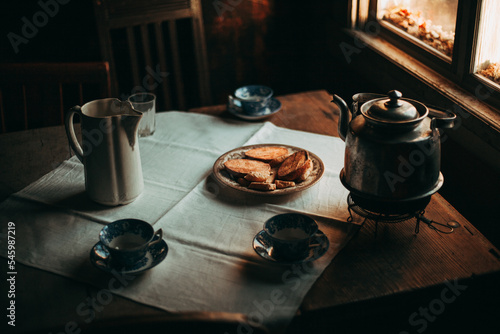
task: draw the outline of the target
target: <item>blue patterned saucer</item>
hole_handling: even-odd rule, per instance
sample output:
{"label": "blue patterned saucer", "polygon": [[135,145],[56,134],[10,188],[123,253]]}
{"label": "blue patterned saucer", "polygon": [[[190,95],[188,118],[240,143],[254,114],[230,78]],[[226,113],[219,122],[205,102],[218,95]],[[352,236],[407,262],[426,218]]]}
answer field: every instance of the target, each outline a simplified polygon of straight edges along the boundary
{"label": "blue patterned saucer", "polygon": [[130,274],[134,275],[142,273],[154,267],[164,260],[168,252],[168,247],[165,241],[161,240],[160,242],[150,247],[144,257],[140,260],[132,265],[128,265],[123,267],[114,263],[108,251],[101,242],[95,244],[90,253],[90,260],[93,265],[102,270],[109,273],[113,270],[115,270],[119,273],[124,274]]}
{"label": "blue patterned saucer", "polygon": [[311,241],[313,246],[310,246],[309,253],[305,258],[293,261],[280,259],[275,256],[271,237],[262,229],[253,239],[253,247],[257,254],[263,258],[267,260],[281,264],[293,264],[306,262],[313,261],[319,258],[325,254],[329,247],[329,241],[327,237],[323,232],[319,230],[314,236]]}
{"label": "blue patterned saucer", "polygon": [[227,105],[227,110],[232,114],[242,119],[249,120],[258,120],[266,118],[276,113],[280,110],[282,106],[280,101],[274,98],[271,98],[268,106],[259,112],[254,114],[250,114],[243,112],[241,108],[236,106]]}

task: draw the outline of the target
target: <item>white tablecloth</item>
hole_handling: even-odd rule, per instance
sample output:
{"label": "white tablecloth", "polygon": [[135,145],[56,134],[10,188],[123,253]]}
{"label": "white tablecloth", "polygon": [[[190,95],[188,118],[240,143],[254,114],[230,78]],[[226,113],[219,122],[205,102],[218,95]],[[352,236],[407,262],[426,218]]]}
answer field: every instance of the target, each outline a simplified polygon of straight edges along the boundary
{"label": "white tablecloth", "polygon": [[[240,312],[248,315],[253,322],[262,323],[272,329],[283,328],[291,320],[307,292],[324,269],[358,229],[357,225],[345,222],[348,216],[346,200],[347,192],[340,182],[338,174],[343,165],[344,143],[338,138],[279,128],[270,123],[246,123],[203,115],[178,112],[166,112],[157,114],[157,131],[153,136],[139,139],[145,186],[143,194],[131,204],[117,207],[107,207],[91,202],[85,195],[83,166],[74,156],[56,169],[0,204],[1,236],[1,255],[7,258],[6,233],[8,220],[15,223],[17,240],[16,261],[104,288],[109,288],[110,276],[93,267],[89,260],[89,251],[98,240],[98,233],[104,224],[122,218],[138,218],[162,228],[169,250],[167,257],[161,264],[144,274],[126,281],[126,286],[112,292],[136,301],[170,311],[215,311]],[[249,196],[219,185],[211,176],[212,164],[223,153],[237,147],[258,143],[287,144],[304,148],[318,155],[325,163],[325,173],[320,182],[311,188],[298,194],[277,198]],[[252,239],[261,230],[264,221],[274,215],[292,211],[301,212],[312,216],[329,239],[331,248],[323,257],[311,263],[289,266],[278,265],[260,258],[252,249]]]}

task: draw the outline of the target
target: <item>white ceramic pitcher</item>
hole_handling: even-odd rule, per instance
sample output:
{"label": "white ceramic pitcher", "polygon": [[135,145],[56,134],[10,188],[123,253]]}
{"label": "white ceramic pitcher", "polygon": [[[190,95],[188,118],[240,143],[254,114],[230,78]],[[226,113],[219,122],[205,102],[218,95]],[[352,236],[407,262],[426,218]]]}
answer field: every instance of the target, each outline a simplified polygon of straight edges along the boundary
{"label": "white ceramic pitcher", "polygon": [[[130,102],[109,98],[91,101],[81,106],[75,106],[66,114],[65,125],[67,136],[71,147],[84,166],[85,174],[85,188],[90,198],[96,202],[106,205],[117,205],[130,203],[140,195],[143,189],[143,179],[138,140],[138,127],[142,114],[131,107]],[[75,135],[73,119],[77,112],[81,118],[82,145],[80,145]]]}

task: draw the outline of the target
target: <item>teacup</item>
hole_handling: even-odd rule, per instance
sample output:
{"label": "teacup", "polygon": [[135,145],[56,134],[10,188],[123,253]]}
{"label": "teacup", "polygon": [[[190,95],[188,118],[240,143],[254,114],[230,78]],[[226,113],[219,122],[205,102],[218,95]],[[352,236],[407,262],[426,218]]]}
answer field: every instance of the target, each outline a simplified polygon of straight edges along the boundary
{"label": "teacup", "polygon": [[230,95],[229,98],[229,105],[234,108],[235,107],[241,109],[244,113],[251,114],[258,114],[269,105],[270,100],[273,94],[273,90],[267,86],[257,85],[249,85],[238,88],[234,91],[234,96]]}
{"label": "teacup", "polygon": [[274,255],[277,259],[290,260],[300,260],[306,258],[309,254],[310,247],[312,246],[311,241],[318,231],[318,226],[316,222],[308,216],[296,213],[284,213],[272,217],[264,223],[264,230],[270,237],[273,247]]}
{"label": "teacup", "polygon": [[112,261],[123,266],[133,265],[146,256],[149,247],[162,241],[162,231],[160,228],[155,232],[152,225],[144,221],[136,219],[123,219],[112,222],[101,229],[99,236],[100,242],[106,247],[110,254]]}

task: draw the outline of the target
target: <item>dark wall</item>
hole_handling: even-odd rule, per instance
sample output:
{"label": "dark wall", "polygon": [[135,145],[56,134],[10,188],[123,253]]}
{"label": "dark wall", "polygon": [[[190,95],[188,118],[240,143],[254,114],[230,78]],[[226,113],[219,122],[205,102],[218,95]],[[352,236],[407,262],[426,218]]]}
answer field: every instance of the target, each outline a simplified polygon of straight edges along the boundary
{"label": "dark wall", "polygon": [[[74,61],[95,61],[100,59],[98,39],[91,1],[65,0],[67,4],[60,4],[54,0],[29,0],[25,1],[2,1],[0,5],[1,24],[0,53],[0,61],[19,62],[44,61],[53,62]],[[21,39],[11,36],[15,40],[14,44],[18,44],[16,52],[9,38],[9,33],[18,35]],[[46,4],[45,9],[39,2]]]}
{"label": "dark wall", "polygon": [[[340,51],[336,43],[341,27],[346,25],[347,1],[312,0],[306,3],[297,1],[280,0],[238,1],[202,1],[212,89],[215,103],[225,103],[228,93],[238,86],[253,83],[267,84],[275,89],[276,95],[300,91],[323,88],[343,93],[351,77],[344,71],[344,64],[334,60]],[[0,47],[0,62],[17,62],[48,61],[61,62],[100,60],[99,44],[91,0],[58,0],[67,4],[60,4],[55,0],[27,1],[3,1],[0,5],[2,24]],[[39,27],[32,25],[35,20]],[[44,8],[40,3],[48,4]]]}
{"label": "dark wall", "polygon": [[216,8],[215,2],[205,1],[203,7],[213,87],[218,102],[225,102],[226,96],[230,89],[246,84],[257,83],[266,84],[274,88],[277,94],[283,94],[312,89],[341,87],[337,79],[342,67],[331,61],[337,50],[332,44],[345,24],[347,8],[347,1],[335,1],[317,0],[306,2],[279,0],[267,1],[241,1],[238,6],[221,9]]}

